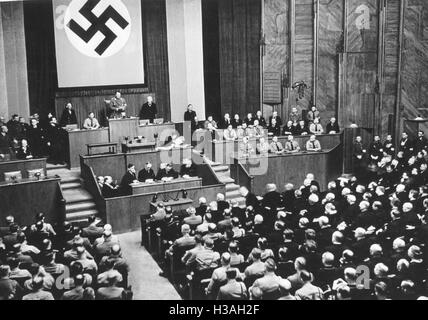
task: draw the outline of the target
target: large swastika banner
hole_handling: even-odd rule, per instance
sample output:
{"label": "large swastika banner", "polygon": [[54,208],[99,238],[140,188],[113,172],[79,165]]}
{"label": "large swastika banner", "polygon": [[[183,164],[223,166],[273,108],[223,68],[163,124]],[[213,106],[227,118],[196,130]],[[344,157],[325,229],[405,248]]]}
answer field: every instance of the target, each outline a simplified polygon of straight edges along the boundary
{"label": "large swastika banner", "polygon": [[58,88],[131,85],[144,83],[144,66],[141,13],[141,5],[140,0],[53,0],[53,10],[58,81]]}

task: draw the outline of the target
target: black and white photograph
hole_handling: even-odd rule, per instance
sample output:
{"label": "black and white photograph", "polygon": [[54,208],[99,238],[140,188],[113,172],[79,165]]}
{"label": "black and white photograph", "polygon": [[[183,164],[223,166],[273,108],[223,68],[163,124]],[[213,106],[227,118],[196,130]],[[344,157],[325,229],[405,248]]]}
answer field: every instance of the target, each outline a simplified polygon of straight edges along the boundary
{"label": "black and white photograph", "polygon": [[428,300],[428,0],[0,0],[0,263],[0,300],[116,300],[141,301],[143,308],[173,319],[216,318],[223,316],[264,317],[267,311],[281,312],[287,305],[280,301],[335,301]]}

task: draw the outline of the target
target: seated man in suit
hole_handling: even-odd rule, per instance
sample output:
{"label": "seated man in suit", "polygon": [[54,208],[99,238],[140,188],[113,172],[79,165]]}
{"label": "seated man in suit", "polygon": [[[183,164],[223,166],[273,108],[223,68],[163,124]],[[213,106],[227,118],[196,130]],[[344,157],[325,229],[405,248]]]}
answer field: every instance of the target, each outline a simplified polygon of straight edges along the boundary
{"label": "seated man in suit", "polygon": [[336,118],[332,117],[334,118],[331,118],[329,123],[327,124],[326,128],[326,132],[329,134],[336,134],[340,132],[340,129],[338,124]]}
{"label": "seated man in suit", "polygon": [[272,126],[272,122],[274,119],[276,123],[280,126],[282,126],[283,123],[281,118],[278,116],[278,112],[276,111],[274,111],[272,115],[269,119],[269,126]]}
{"label": "seated man in suit", "polygon": [[309,130],[312,134],[319,135],[324,133],[324,130],[321,124],[320,123],[318,118],[317,117],[311,125],[310,124]]}
{"label": "seated man in suit", "polygon": [[257,146],[257,153],[260,154],[265,155],[269,153],[270,147],[269,143],[266,141],[264,137],[261,137],[258,145]]}
{"label": "seated man in suit", "polygon": [[132,192],[132,188],[130,185],[133,183],[138,182],[136,174],[136,169],[134,165],[132,164],[128,164],[128,169],[121,181],[120,186],[121,193],[124,195],[130,195]]}
{"label": "seated man in suit", "polygon": [[232,141],[237,140],[238,137],[236,131],[234,130],[232,125],[229,125],[226,130],[225,129],[223,133],[224,139],[224,140],[228,141]]}
{"label": "seated man in suit", "polygon": [[253,128],[254,134],[257,138],[263,137],[265,136],[265,132],[263,127],[260,124],[258,120],[254,120]]}
{"label": "seated man in suit", "polygon": [[288,135],[288,140],[286,143],[285,148],[286,152],[291,153],[295,153],[300,152],[300,147],[297,141],[295,141],[293,136],[291,134],[289,137]]}
{"label": "seated man in suit", "polygon": [[249,156],[253,154],[254,154],[254,149],[250,143],[249,144],[249,139],[248,137],[244,137],[242,142],[241,142],[239,146],[239,150],[240,156],[248,157]]}
{"label": "seated man in suit", "polygon": [[153,169],[152,168],[152,164],[151,162],[147,162],[145,168],[141,170],[138,174],[138,180],[141,182],[145,182],[148,180],[155,180],[156,176]]}
{"label": "seated man in suit", "polygon": [[244,121],[247,125],[248,126],[252,126],[254,122],[253,115],[252,113],[248,113],[247,116],[247,117]]}
{"label": "seated man in suit", "polygon": [[283,147],[281,142],[278,141],[278,137],[276,136],[274,136],[270,145],[270,152],[273,153],[278,154],[282,154],[284,151],[284,147]]}
{"label": "seated man in suit", "polygon": [[309,142],[308,140],[306,144],[306,149],[307,151],[316,152],[321,151],[321,145],[319,141],[317,140],[315,135],[311,135]]}
{"label": "seated man in suit", "polygon": [[231,121],[229,113],[226,113],[223,118],[219,123],[219,129],[224,129],[224,130],[228,128],[231,124],[232,126],[232,119]]}
{"label": "seated man in suit", "polygon": [[21,142],[21,147],[18,148],[16,156],[18,160],[26,160],[34,158],[29,147],[26,139],[23,139]]}
{"label": "seated man in suit", "polygon": [[84,121],[83,128],[87,129],[88,130],[95,130],[100,128],[100,125],[98,121],[95,117],[95,114],[92,112],[90,112],[87,119]]}
{"label": "seated man in suit", "polygon": [[301,120],[299,123],[299,127],[300,135],[308,135],[309,133],[309,129],[305,121]]}
{"label": "seated man in suit", "polygon": [[184,177],[182,178],[196,177],[197,175],[197,170],[195,164],[189,159],[185,159],[183,160],[183,164],[181,167],[180,172],[180,176]]}
{"label": "seated man in suit", "polygon": [[216,129],[218,128],[217,125],[216,121],[214,120],[212,116],[209,116],[205,122],[204,126],[206,128],[204,129],[209,129],[208,127],[211,123],[212,128]]}
{"label": "seated man in suit", "polygon": [[110,100],[110,113],[109,117],[112,118],[121,118],[123,113],[125,113],[127,106],[126,100],[125,99],[121,97],[121,93],[116,91],[116,95]]}
{"label": "seated man in suit", "polygon": [[160,169],[156,177],[156,180],[161,181],[165,181],[178,178],[178,173],[173,169],[172,164],[168,163],[170,164],[161,164]]}
{"label": "seated man in suit", "polygon": [[261,111],[259,111],[261,110],[257,111],[256,115],[255,120],[259,121],[259,125],[263,127],[264,129],[267,125],[265,118],[263,116]]}
{"label": "seated man in suit", "polygon": [[242,126],[243,123],[238,114],[236,114],[235,113],[234,118],[231,123],[234,129],[236,129],[241,126]]}
{"label": "seated man in suit", "polygon": [[295,107],[293,107],[290,113],[289,117],[289,121],[296,122],[300,122],[301,118],[301,113],[299,113],[298,109]]}
{"label": "seated man in suit", "polygon": [[155,118],[156,118],[158,112],[157,109],[156,103],[153,102],[153,97],[149,96],[147,98],[147,102],[143,104],[139,116],[140,120],[150,120],[150,123],[153,123]]}
{"label": "seated man in suit", "polygon": [[271,135],[275,136],[279,136],[281,133],[281,125],[277,122],[276,118],[272,118],[270,122],[268,128],[268,133]]}
{"label": "seated man in suit", "polygon": [[111,198],[119,196],[119,186],[116,186],[113,182],[113,180],[111,176],[106,176],[104,179],[104,183],[102,189],[102,193],[105,199],[106,198]]}

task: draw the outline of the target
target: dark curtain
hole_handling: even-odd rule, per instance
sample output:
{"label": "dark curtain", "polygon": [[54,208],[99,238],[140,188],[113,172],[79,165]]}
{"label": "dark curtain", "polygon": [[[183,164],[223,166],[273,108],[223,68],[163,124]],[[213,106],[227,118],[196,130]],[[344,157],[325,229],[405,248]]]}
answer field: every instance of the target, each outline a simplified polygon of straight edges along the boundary
{"label": "dark curtain", "polygon": [[24,15],[28,79],[30,110],[31,114],[35,113],[44,114],[51,112],[55,113],[55,94],[57,87],[57,79],[53,17],[52,2],[44,0],[24,1]]}
{"label": "dark curtain", "polygon": [[261,19],[261,0],[218,0],[219,22],[219,44],[220,66],[221,110],[222,114],[227,112],[232,113],[238,113],[242,116],[248,112],[254,112],[260,109],[260,49]]}
{"label": "dark curtain", "polygon": [[220,120],[222,117],[220,105],[221,105],[220,84],[220,71],[219,48],[219,27],[218,4],[218,0],[202,0],[202,13],[203,35],[204,67],[205,100],[205,107],[206,115],[212,115],[215,119]]}
{"label": "dark curtain", "polygon": [[142,0],[142,12],[144,51],[146,68],[145,70],[146,84],[151,92],[156,93],[156,100],[159,114],[163,114],[166,119],[171,119],[170,104],[169,79],[168,57],[167,40],[166,11],[165,0]]}

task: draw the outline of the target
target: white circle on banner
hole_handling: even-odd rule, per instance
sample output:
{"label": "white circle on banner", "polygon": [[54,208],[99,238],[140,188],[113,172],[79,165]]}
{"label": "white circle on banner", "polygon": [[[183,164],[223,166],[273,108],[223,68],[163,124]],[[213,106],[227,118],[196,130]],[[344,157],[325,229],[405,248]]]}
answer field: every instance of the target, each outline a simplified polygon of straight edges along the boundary
{"label": "white circle on banner", "polygon": [[121,0],[73,0],[67,8],[64,19],[65,25],[65,30],[67,37],[73,46],[80,52],[88,57],[97,58],[105,58],[113,56],[124,48],[130,37],[131,31],[131,17],[127,8]]}

